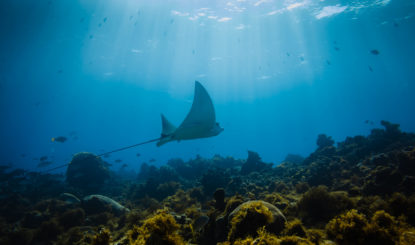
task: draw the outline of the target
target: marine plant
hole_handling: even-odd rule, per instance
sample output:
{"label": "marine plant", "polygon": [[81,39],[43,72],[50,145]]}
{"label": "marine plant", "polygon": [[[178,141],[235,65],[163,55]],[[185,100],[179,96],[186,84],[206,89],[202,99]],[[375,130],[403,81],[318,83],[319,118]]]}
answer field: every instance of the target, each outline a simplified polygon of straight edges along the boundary
{"label": "marine plant", "polygon": [[387,213],[383,209],[375,213],[372,218],[370,223],[366,226],[364,230],[366,234],[365,233],[365,238],[366,244],[392,245],[398,240],[398,228],[394,217]]}
{"label": "marine plant", "polygon": [[415,244],[415,229],[412,229],[402,232],[399,238],[399,245],[411,245]]}
{"label": "marine plant", "polygon": [[306,229],[305,228],[302,223],[299,219],[295,219],[287,223],[286,226],[283,232],[284,235],[289,236],[307,237]]}
{"label": "marine plant", "polygon": [[79,244],[91,244],[93,236],[81,229],[81,228],[77,226],[72,228],[71,228],[66,232],[61,235],[57,243],[59,245]]}
{"label": "marine plant", "polygon": [[52,220],[43,222],[41,226],[36,230],[34,234],[33,240],[32,242],[40,242],[52,241],[56,240],[59,235],[63,232],[63,229],[55,219],[50,219]]}
{"label": "marine plant", "polygon": [[169,208],[178,213],[184,213],[187,208],[193,206],[191,205],[195,204],[199,202],[194,198],[190,197],[189,192],[186,192],[180,189],[173,195],[167,197],[163,202],[164,205]]}
{"label": "marine plant", "polygon": [[308,229],[307,232],[307,236],[308,240],[315,244],[322,244],[323,239],[326,237],[324,230],[314,229]]}
{"label": "marine plant", "polygon": [[257,235],[257,229],[264,226],[268,229],[270,228],[269,226],[274,222],[274,218],[271,211],[263,202],[259,201],[252,201],[240,205],[238,208],[233,211],[234,215],[229,217],[230,221],[230,230],[228,234],[228,241],[234,241],[239,238],[244,238],[248,236],[253,236],[253,237]]}
{"label": "marine plant", "polygon": [[302,238],[297,236],[282,236],[279,241],[279,245],[313,245],[313,243],[307,239],[306,238]]}
{"label": "marine plant", "polygon": [[307,223],[325,222],[336,215],[355,206],[354,202],[349,198],[346,193],[342,192],[329,192],[327,186],[320,186],[312,188],[305,193],[300,200],[297,205],[299,212],[300,216],[304,218],[303,221]]}
{"label": "marine plant", "polygon": [[0,244],[4,244],[21,245],[27,245],[31,244],[33,236],[33,231],[29,229],[24,228],[14,231],[8,232],[7,235],[4,235],[0,237]]}
{"label": "marine plant", "polygon": [[92,240],[92,245],[109,245],[111,240],[111,235],[109,230],[104,228],[105,229],[101,229],[96,235],[95,234]]}
{"label": "marine plant", "polygon": [[364,228],[367,226],[367,219],[363,214],[359,214],[356,210],[352,209],[346,213],[339,216],[331,220],[326,226],[326,231],[329,239],[333,239],[334,240],[341,245],[358,244],[364,244],[365,234]]}
{"label": "marine plant", "polygon": [[302,194],[309,190],[310,186],[305,182],[299,182],[295,185],[295,189],[297,193]]}
{"label": "marine plant", "polygon": [[283,210],[289,206],[289,201],[281,195],[276,192],[268,193],[269,192],[264,192],[259,196],[261,200],[263,200],[270,203],[274,205],[278,208],[282,210]]}
{"label": "marine plant", "polygon": [[63,228],[68,229],[75,226],[80,226],[83,222],[85,218],[85,211],[82,209],[80,208],[76,208],[78,209],[72,209],[65,212],[58,218],[59,223]]}
{"label": "marine plant", "polygon": [[408,197],[404,195],[401,193],[395,193],[386,201],[389,205],[389,207],[388,211],[392,214],[397,217],[403,214],[406,218],[408,223],[414,226],[415,224],[415,195],[412,195]]}
{"label": "marine plant", "polygon": [[260,245],[278,245],[280,241],[277,236],[266,231],[265,227],[261,227],[256,231],[257,235],[253,237],[254,236],[248,236],[244,238],[241,238],[237,239],[233,242],[228,241],[221,243],[217,243],[220,245],[231,245],[229,244],[238,245],[253,245],[251,244]]}
{"label": "marine plant", "polygon": [[244,200],[243,196],[239,195],[234,195],[228,199],[226,203],[225,212],[226,216],[227,216],[237,207],[244,202]]}
{"label": "marine plant", "polygon": [[276,192],[286,194],[290,192],[291,187],[288,185],[283,181],[276,181],[271,184],[268,189],[271,192]]}
{"label": "marine plant", "polygon": [[333,219],[327,224],[326,229],[328,237],[329,238],[334,240],[341,245],[356,244],[371,244],[392,245],[399,241],[399,230],[403,231],[408,230],[404,227],[400,228],[395,218],[383,210],[377,211],[373,216],[369,222],[363,214],[359,214],[356,210],[352,209],[346,213],[339,216]]}
{"label": "marine plant", "polygon": [[183,240],[177,233],[179,226],[176,222],[173,216],[166,211],[168,210],[158,210],[154,216],[147,219],[144,222],[140,227],[135,226],[128,232],[128,236],[129,240],[132,245],[158,245],[162,244],[171,245],[175,245],[184,244]]}

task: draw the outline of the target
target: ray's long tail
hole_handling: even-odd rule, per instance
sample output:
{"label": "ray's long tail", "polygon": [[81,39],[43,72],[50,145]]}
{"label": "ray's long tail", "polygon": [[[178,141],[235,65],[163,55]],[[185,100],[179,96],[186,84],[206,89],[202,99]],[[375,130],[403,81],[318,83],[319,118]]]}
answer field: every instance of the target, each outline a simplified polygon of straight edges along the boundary
{"label": "ray's long tail", "polygon": [[[96,157],[100,157],[108,154],[121,151],[132,148],[142,145],[157,141],[161,139],[161,137],[154,139],[143,142],[128,146],[116,149],[108,152],[102,153],[96,156]],[[66,163],[62,165],[60,165],[58,166],[45,171],[42,173],[47,173],[55,170],[58,169],[62,168],[69,165],[71,163]]]}

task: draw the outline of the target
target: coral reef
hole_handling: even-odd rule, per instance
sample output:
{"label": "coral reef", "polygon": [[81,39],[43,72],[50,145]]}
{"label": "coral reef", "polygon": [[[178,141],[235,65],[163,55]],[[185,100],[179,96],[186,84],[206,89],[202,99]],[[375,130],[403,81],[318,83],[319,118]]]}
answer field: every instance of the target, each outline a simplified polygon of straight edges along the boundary
{"label": "coral reef", "polygon": [[107,180],[109,179],[110,173],[108,169],[108,165],[99,157],[91,153],[82,152],[74,155],[67,169],[66,174],[66,180],[70,186],[74,187],[78,189],[85,194],[90,194],[99,191]]}
{"label": "coral reef", "polygon": [[244,164],[242,166],[241,170],[241,174],[248,174],[252,172],[259,172],[263,170],[270,169],[272,165],[273,164],[267,164],[261,161],[261,159],[258,153],[252,151],[248,151],[248,158]]}
{"label": "coral reef", "polygon": [[66,180],[64,175],[35,173],[0,165],[0,244],[186,244],[383,244],[415,244],[415,134],[402,132],[397,124],[381,121],[382,128],[372,130],[368,136],[349,137],[335,145],[330,136],[318,135],[316,150],[305,158],[297,155],[288,155],[284,162],[276,166],[262,162],[258,153],[248,151],[248,159],[237,159],[216,155],[209,159],[198,156],[191,160],[173,159],[159,168],[143,163],[137,178],[124,178],[118,173],[112,172],[104,161],[92,154],[82,153],[75,155],[66,173]]}
{"label": "coral reef", "polygon": [[332,146],[334,145],[334,141],[331,137],[324,134],[319,134],[318,137],[317,141],[317,145],[319,149],[323,149],[323,148]]}

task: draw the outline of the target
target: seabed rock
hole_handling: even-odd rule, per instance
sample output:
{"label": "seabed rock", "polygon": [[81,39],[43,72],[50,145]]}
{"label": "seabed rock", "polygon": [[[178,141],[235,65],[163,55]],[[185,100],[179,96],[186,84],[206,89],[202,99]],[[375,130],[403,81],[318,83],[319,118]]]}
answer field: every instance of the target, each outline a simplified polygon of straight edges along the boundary
{"label": "seabed rock", "polygon": [[90,195],[83,198],[82,205],[87,214],[94,214],[107,211],[113,212],[116,215],[121,215],[126,212],[129,212],[130,210],[111,198],[101,195]]}
{"label": "seabed rock", "polygon": [[61,195],[60,193],[59,199],[67,203],[68,204],[74,204],[76,205],[81,203],[81,200],[74,195],[70,193],[62,193]]}

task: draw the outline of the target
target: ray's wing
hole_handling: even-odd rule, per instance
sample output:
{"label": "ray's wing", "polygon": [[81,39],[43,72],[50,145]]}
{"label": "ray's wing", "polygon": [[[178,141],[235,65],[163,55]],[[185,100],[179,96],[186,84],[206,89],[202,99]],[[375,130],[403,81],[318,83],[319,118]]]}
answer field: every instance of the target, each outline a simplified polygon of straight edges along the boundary
{"label": "ray's wing", "polygon": [[172,134],[176,129],[176,128],[173,124],[169,122],[163,114],[161,114],[162,124],[162,131],[161,136],[164,137]]}
{"label": "ray's wing", "polygon": [[195,81],[195,93],[193,103],[191,108],[189,112],[184,120],[178,128],[184,128],[198,126],[209,127],[213,127],[216,121],[214,107],[211,99],[209,95],[203,86],[197,81]]}

